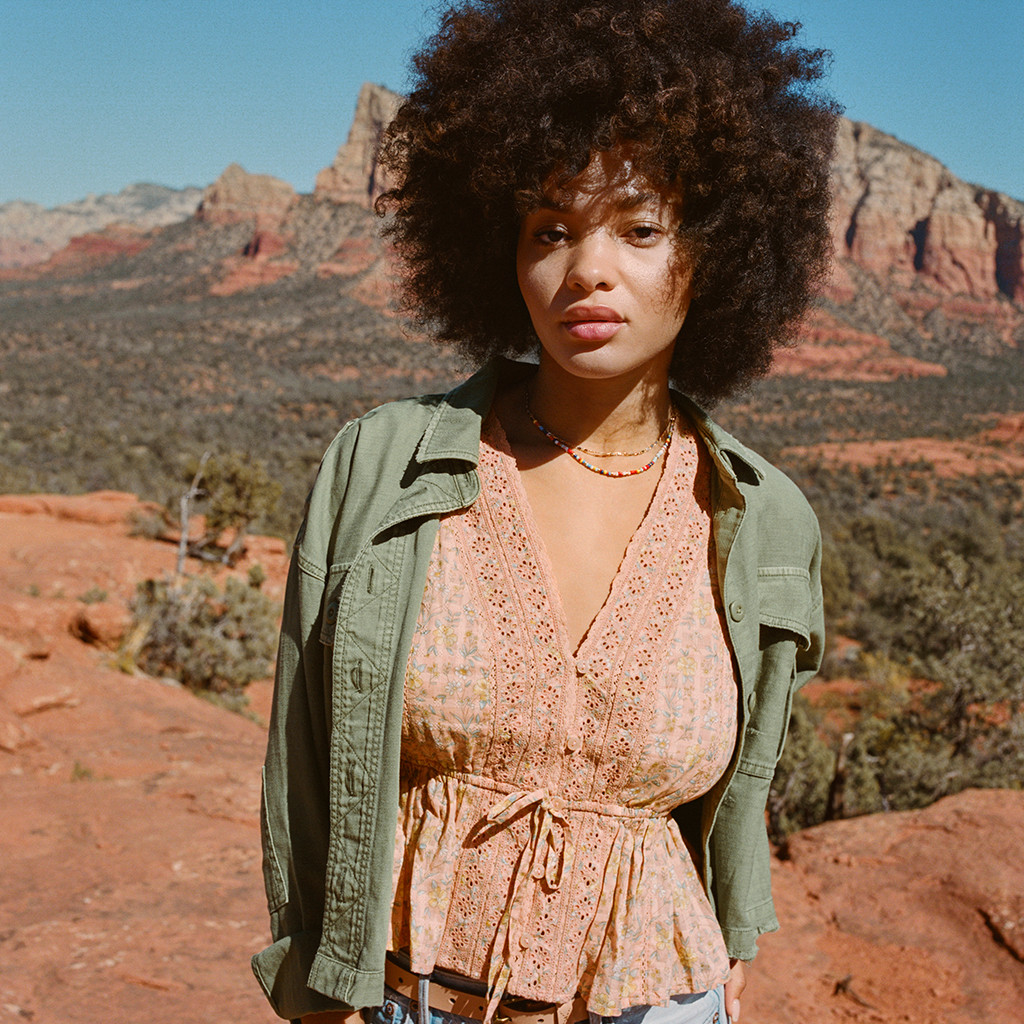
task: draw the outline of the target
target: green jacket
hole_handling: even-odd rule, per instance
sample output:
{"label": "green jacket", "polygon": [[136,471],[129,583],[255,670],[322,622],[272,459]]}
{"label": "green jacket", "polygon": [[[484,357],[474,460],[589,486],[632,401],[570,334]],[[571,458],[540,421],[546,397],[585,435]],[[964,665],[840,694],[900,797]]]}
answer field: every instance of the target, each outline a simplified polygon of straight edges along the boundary
{"label": "green jacket", "polygon": [[[287,1019],[330,1008],[374,1006],[382,1002],[384,957],[390,917],[393,847],[398,812],[400,739],[405,669],[440,515],[467,507],[478,497],[479,430],[495,393],[499,369],[490,364],[452,392],[387,404],[344,426],[325,455],[299,532],[289,574],[264,777],[262,817],[263,867],[274,943],[253,958],[253,968],[275,1011]],[[823,651],[819,531],[812,510],[788,478],[721,430],[687,399],[676,396],[704,439],[717,471],[711,484],[718,578],[742,693],[740,740],[725,776],[701,800],[681,808],[677,819],[693,850],[702,851],[704,881],[732,957],[751,959],[758,934],[778,928],[770,892],[769,851],[764,815],[769,786],[784,741],[794,690],[816,672]]]}

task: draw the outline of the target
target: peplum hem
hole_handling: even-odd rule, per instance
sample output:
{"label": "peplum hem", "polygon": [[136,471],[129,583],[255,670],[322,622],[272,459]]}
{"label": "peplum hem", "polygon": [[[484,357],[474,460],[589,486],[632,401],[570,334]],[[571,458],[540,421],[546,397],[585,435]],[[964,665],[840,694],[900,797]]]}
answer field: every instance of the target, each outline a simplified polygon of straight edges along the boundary
{"label": "peplum hem", "polygon": [[[560,1004],[581,995],[592,1013],[614,1017],[628,1007],[642,1004],[668,1005],[671,996],[707,990],[723,983],[729,977],[729,960],[719,928],[690,855],[674,821],[665,813],[595,801],[566,801],[541,788],[527,793],[494,779],[412,765],[401,795],[396,850],[395,896],[389,949],[408,949],[412,970],[426,975],[436,966],[484,981],[496,993]],[[507,886],[474,884],[484,864],[493,867]],[[482,954],[471,933],[490,930],[494,938]],[[544,940],[568,925],[566,940],[556,946]],[[467,916],[487,925],[467,930]]]}

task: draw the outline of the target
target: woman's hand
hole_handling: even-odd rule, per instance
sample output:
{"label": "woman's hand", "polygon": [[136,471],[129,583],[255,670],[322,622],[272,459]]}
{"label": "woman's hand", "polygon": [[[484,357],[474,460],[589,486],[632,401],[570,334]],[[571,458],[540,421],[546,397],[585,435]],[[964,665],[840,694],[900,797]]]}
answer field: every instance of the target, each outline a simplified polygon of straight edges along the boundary
{"label": "woman's hand", "polygon": [[725,1001],[726,1011],[730,1020],[734,1024],[740,1020],[740,996],[746,985],[745,970],[745,965],[743,961],[730,959],[731,971],[729,979],[725,985]]}

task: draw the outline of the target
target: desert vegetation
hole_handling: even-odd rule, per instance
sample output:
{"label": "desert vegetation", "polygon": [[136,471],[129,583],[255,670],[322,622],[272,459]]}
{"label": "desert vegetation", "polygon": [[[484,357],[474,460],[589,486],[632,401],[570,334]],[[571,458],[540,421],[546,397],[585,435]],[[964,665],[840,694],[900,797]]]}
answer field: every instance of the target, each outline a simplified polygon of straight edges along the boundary
{"label": "desert vegetation", "polygon": [[[715,412],[722,424],[794,476],[818,511],[826,544],[823,572],[830,646],[813,701],[798,699],[769,807],[774,836],[830,818],[922,805],[970,786],[1020,787],[1024,750],[1024,534],[1020,476],[981,474],[968,465],[960,476],[941,476],[923,455],[911,463],[841,466],[796,449],[817,444],[922,438],[961,441],[990,428],[999,415],[1024,411],[1024,351],[1020,345],[976,345],[949,326],[933,325],[933,350],[919,351],[897,332],[887,335],[904,354],[941,360],[949,375],[868,382],[775,377]],[[325,277],[306,270],[257,289],[217,296],[210,292],[210,271],[246,249],[252,226],[209,227],[189,222],[165,228],[145,251],[67,279],[0,279],[0,490],[68,493],[121,488],[163,505],[164,513],[136,523],[139,533],[170,539],[181,520],[182,491],[192,488],[190,511],[205,514],[206,530],[185,540],[191,554],[230,563],[250,530],[292,537],[322,452],[344,421],[389,398],[447,389],[466,369],[358,294],[359,276]],[[258,587],[236,579],[221,590],[206,577],[144,583],[136,598],[132,658],[138,665],[205,691],[240,692],[250,678],[266,672],[273,648],[273,610]]]}
{"label": "desert vegetation", "polygon": [[1020,788],[1024,773],[1024,532],[1022,488],[1017,478],[962,477],[946,482],[919,468],[874,467],[868,470],[824,473],[819,467],[805,466],[803,483],[820,513],[826,544],[822,575],[830,644],[821,677],[859,683],[845,700],[827,692],[813,704],[798,696],[786,748],[773,785],[769,817],[777,840],[796,828],[835,818],[886,810],[924,807],[943,796],[972,787]]}
{"label": "desert vegetation", "polygon": [[165,580],[147,580],[140,584],[132,605],[134,620],[120,654],[122,668],[129,670],[137,667],[154,676],[173,678],[195,691],[218,695],[228,705],[242,707],[245,685],[268,674],[276,645],[278,608],[260,589],[261,577],[257,571],[247,582],[232,576],[226,579],[222,590],[209,576],[179,576]]}

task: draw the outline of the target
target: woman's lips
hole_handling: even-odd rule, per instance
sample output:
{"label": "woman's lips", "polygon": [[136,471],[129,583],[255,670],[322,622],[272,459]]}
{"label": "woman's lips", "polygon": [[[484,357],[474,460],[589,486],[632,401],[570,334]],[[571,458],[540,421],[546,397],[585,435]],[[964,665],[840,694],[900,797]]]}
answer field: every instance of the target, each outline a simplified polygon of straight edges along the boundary
{"label": "woman's lips", "polygon": [[614,336],[623,325],[624,321],[616,317],[614,318],[596,316],[592,318],[585,318],[563,321],[563,325],[569,335],[579,340],[588,341],[605,341]]}

